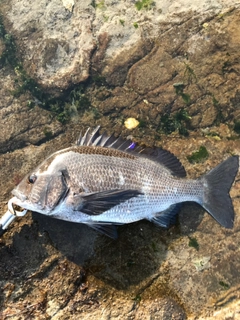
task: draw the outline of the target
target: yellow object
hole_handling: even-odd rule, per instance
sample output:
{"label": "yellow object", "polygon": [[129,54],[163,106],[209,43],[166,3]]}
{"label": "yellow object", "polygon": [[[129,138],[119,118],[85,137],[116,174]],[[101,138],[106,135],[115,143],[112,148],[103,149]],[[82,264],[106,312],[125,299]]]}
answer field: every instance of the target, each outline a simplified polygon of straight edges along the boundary
{"label": "yellow object", "polygon": [[124,123],[124,124],[127,129],[131,129],[135,128],[139,125],[139,121],[138,121],[134,118],[128,118]]}
{"label": "yellow object", "polygon": [[209,25],[208,23],[203,23],[202,27],[203,25],[203,28],[207,29]]}

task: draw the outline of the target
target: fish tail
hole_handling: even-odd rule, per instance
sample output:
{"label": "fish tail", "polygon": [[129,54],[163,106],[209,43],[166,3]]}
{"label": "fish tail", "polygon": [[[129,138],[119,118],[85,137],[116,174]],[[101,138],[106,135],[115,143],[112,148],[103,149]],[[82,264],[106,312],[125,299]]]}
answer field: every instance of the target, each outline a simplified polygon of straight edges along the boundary
{"label": "fish tail", "polygon": [[234,211],[232,201],[229,194],[230,189],[233,183],[238,171],[239,167],[239,156],[232,156],[227,159],[214,168],[201,178],[203,182],[204,188],[204,194],[203,199],[201,204],[218,223],[226,228],[232,228],[234,220]]}

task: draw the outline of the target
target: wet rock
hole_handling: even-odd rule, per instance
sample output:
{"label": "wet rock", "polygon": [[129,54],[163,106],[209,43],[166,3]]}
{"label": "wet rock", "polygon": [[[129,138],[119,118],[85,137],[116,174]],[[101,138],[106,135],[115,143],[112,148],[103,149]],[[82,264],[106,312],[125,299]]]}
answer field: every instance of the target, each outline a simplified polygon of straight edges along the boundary
{"label": "wet rock", "polygon": [[8,32],[14,35],[18,46],[22,53],[23,65],[29,74],[36,79],[43,87],[48,88],[52,87],[59,91],[79,82],[86,80],[88,78],[91,53],[95,46],[94,40],[91,32],[94,8],[91,5],[91,1],[75,2],[73,12],[65,8],[63,2],[59,1],[42,1],[34,4],[34,6],[27,1],[24,0],[19,2],[7,2],[3,4],[4,9],[7,13],[5,17]]}
{"label": "wet rock", "polygon": [[111,91],[111,96],[105,99],[98,107],[99,111],[104,115],[116,113],[118,116],[123,109],[128,107],[136,98],[136,93],[129,90],[126,90],[122,88],[118,87]]}
{"label": "wet rock", "polygon": [[[229,155],[239,154],[239,134],[233,131],[234,122],[239,120],[239,22],[240,18],[239,7],[236,1],[149,1],[149,7],[137,10],[134,2],[108,1],[42,1],[32,4],[24,0],[18,1],[1,1],[0,10],[7,34],[15,37],[18,59],[23,65],[25,72],[41,84],[44,92],[52,93],[55,98],[61,94],[68,94],[72,87],[87,79],[91,80],[85,93],[91,102],[90,106],[77,111],[64,126],[57,121],[55,116],[28,90],[18,95],[14,94],[20,77],[15,77],[19,69],[8,63],[0,66],[0,210],[2,215],[7,209],[7,204],[12,189],[23,177],[51,153],[72,144],[80,132],[88,126],[102,125],[109,133],[113,131],[133,138],[143,144],[161,146],[175,154],[184,164],[189,178],[195,178],[214,167]],[[7,319],[80,319],[221,319],[238,317],[240,280],[239,241],[240,216],[239,195],[239,176],[230,192],[236,213],[234,230],[224,230],[203,210],[194,204],[184,204],[179,215],[178,224],[167,230],[161,229],[146,221],[118,227],[119,238],[115,241],[97,233],[88,227],[56,220],[34,213],[18,219],[0,239],[0,319]],[[203,145],[207,150],[210,156],[200,163],[190,164],[187,157],[198,150]],[[124,127],[124,121],[130,117],[135,118],[140,124],[130,131]],[[0,39],[0,55],[6,51],[6,40]],[[188,130],[189,136],[182,136],[179,127],[183,123]],[[188,121],[178,120],[185,115],[178,112],[185,109]],[[28,100],[35,101],[34,107],[29,108]],[[164,128],[173,133],[165,135]],[[74,107],[75,97],[69,103]]]}
{"label": "wet rock", "polygon": [[[95,63],[96,59],[93,58],[93,69],[96,68],[103,76],[106,80],[109,85],[118,86],[123,85],[126,80],[129,69],[133,65],[138,61],[145,57],[148,52],[153,48],[153,44],[147,41],[140,40],[130,48],[128,48],[122,52],[120,52],[114,60],[109,58],[102,60],[101,65],[100,63],[101,68],[99,68],[99,64]],[[99,62],[99,55],[98,60]]]}
{"label": "wet rock", "polygon": [[[3,2],[2,9],[6,31],[14,37],[26,72],[30,75],[48,92],[57,95],[90,77],[96,85],[125,86],[136,94],[135,102],[129,104],[128,113],[133,104],[136,113],[148,119],[148,113],[141,109],[140,101],[147,100],[154,103],[154,108],[160,115],[175,112],[180,109],[186,109],[191,117],[191,127],[194,129],[200,126],[205,127],[217,123],[232,120],[234,115],[238,116],[236,105],[239,79],[238,70],[239,34],[238,36],[239,13],[238,9],[230,6],[235,1],[223,2],[217,1],[210,5],[206,1],[187,4],[188,9],[192,8],[197,13],[195,14],[175,4],[152,2],[147,9],[138,10],[134,3],[121,4],[109,1],[99,2],[70,3],[72,10],[67,9],[64,2],[57,1],[38,3],[33,7],[23,0],[16,4],[7,1]],[[184,83],[184,92],[177,92],[173,84]],[[112,99],[122,100],[125,94],[123,89],[122,95],[112,93]],[[95,109],[101,109],[101,96],[100,101],[94,100]],[[150,123],[157,128],[159,124],[159,116],[155,121]]]}
{"label": "wet rock", "polygon": [[0,153],[4,153],[19,148],[26,146],[28,144],[38,144],[42,141],[44,141],[59,134],[63,129],[60,123],[53,119],[52,115],[47,111],[37,106],[32,109],[28,107],[28,102],[30,97],[28,94],[22,95],[20,99],[13,96],[13,93],[15,89],[13,76],[7,75],[5,70],[1,69],[0,72],[0,125],[1,129],[0,140]]}
{"label": "wet rock", "polygon": [[170,81],[176,72],[176,68],[172,61],[172,57],[168,53],[164,52],[163,48],[155,47],[155,50],[150,53],[145,59],[134,66],[129,74],[129,82],[128,86],[131,88],[135,88],[135,90],[141,94],[145,94]]}

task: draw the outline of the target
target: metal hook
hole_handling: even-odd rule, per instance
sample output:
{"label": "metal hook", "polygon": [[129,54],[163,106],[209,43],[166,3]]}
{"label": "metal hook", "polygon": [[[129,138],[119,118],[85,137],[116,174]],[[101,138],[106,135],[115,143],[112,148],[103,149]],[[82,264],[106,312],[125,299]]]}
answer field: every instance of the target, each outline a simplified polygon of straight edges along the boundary
{"label": "metal hook", "polygon": [[8,211],[9,211],[16,216],[20,216],[20,217],[25,215],[27,211],[27,209],[26,209],[22,211],[18,211],[14,209],[13,205],[16,199],[17,201],[17,199],[18,198],[14,197],[12,198],[8,201]]}
{"label": "metal hook", "polygon": [[26,209],[22,211],[18,211],[14,209],[13,204],[14,204],[14,200],[16,200],[16,197],[12,197],[8,202],[8,211],[1,217],[0,222],[0,236],[5,232],[7,228],[11,223],[17,216],[24,216],[27,212],[27,210]]}

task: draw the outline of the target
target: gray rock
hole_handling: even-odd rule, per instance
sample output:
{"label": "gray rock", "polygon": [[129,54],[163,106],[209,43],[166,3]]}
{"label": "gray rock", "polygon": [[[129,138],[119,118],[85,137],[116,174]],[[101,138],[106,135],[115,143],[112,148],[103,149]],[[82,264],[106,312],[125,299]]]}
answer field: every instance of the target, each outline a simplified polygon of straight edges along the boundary
{"label": "gray rock", "polygon": [[94,8],[90,5],[91,1],[79,1],[74,4],[74,11],[71,12],[63,6],[63,2],[59,0],[55,0],[50,2],[43,0],[33,4],[24,0],[16,3],[13,1],[9,3],[6,17],[11,25],[11,29],[7,30],[16,37],[18,45],[21,49],[24,67],[36,80],[46,88],[52,87],[60,90],[65,89],[69,86],[88,79],[91,53],[95,47],[95,43],[91,32]]}
{"label": "gray rock", "polygon": [[[239,154],[239,136],[233,130],[234,122],[239,121],[239,82],[239,5],[237,1],[148,1],[148,8],[137,9],[134,1],[45,1],[31,2],[23,0],[2,0],[0,10],[7,34],[14,36],[16,43],[17,65],[11,52],[7,52],[8,63],[0,62],[0,210],[2,215],[7,209],[7,201],[11,196],[10,192],[23,176],[51,153],[72,144],[82,128],[100,124],[110,132],[116,131],[148,145],[162,146],[175,154],[183,163],[189,176],[195,178],[216,165],[230,154]],[[114,241],[96,233],[88,227],[51,219],[34,213],[17,220],[0,240],[0,319],[80,319],[237,319],[239,315],[240,262],[239,257],[239,176],[231,191],[236,214],[234,230],[225,230],[193,203],[184,205],[179,216],[179,223],[168,230],[159,229],[146,221],[119,227],[119,238]],[[63,125],[57,121],[50,104],[53,97],[59,104],[72,89],[88,79],[90,83],[80,97],[72,92],[64,107],[65,111],[71,109],[70,121]],[[22,61],[23,70],[49,97],[43,102],[29,89],[14,94],[27,78],[23,78],[19,68]],[[204,145],[208,150],[209,158],[197,164],[189,164],[187,157]],[[134,116],[141,124],[130,132],[124,126],[124,120]],[[0,58],[6,51],[8,38],[0,37]],[[181,136],[181,125],[190,132],[188,137]],[[187,112],[188,119],[180,120],[182,108]],[[87,108],[80,98],[91,100]],[[35,101],[30,109],[28,101]]]}

